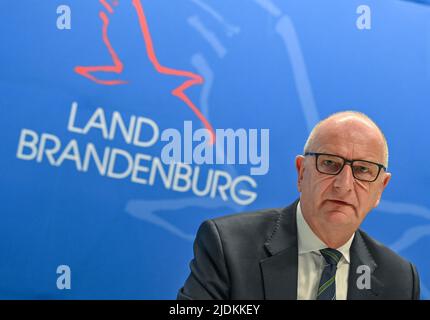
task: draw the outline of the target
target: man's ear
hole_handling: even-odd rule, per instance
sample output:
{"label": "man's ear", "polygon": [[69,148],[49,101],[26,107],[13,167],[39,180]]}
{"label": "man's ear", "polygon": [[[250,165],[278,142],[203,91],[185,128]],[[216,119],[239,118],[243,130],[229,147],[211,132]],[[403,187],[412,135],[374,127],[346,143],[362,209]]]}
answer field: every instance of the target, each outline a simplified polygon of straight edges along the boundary
{"label": "man's ear", "polygon": [[385,172],[383,177],[381,189],[380,189],[378,197],[375,203],[374,208],[375,208],[379,205],[382,194],[384,190],[388,184],[391,178],[391,173]]}
{"label": "man's ear", "polygon": [[387,172],[384,173],[383,184],[383,188],[385,189],[388,184],[389,180],[390,182],[391,177],[391,173]]}
{"label": "man's ear", "polygon": [[298,188],[298,191],[301,192],[301,184],[303,179],[304,169],[304,163],[305,157],[301,155],[297,155],[295,159],[295,163],[298,176],[297,184]]}

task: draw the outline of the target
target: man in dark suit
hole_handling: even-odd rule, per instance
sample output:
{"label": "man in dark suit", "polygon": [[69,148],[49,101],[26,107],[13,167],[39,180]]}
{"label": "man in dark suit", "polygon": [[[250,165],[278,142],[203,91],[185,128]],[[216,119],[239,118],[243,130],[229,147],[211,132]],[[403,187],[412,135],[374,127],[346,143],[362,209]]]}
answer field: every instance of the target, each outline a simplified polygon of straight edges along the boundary
{"label": "man in dark suit", "polygon": [[370,211],[378,205],[383,191],[392,176],[387,172],[388,160],[388,149],[385,137],[377,125],[365,115],[357,112],[347,111],[335,114],[321,121],[312,131],[304,147],[304,154],[296,157],[300,198],[285,209],[264,210],[252,213],[238,214],[206,221],[200,226],[194,245],[194,258],[190,264],[191,272],[183,288],[179,290],[178,299],[306,299],[331,300],[358,299],[419,299],[420,291],[418,273],[413,265],[360,230],[359,226]]}

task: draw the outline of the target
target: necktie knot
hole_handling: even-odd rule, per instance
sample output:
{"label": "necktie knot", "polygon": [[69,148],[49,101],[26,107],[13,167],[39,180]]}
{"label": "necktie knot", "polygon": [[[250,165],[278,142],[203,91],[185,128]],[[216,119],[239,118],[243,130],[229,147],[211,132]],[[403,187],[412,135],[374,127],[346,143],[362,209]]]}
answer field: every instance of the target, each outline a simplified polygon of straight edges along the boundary
{"label": "necktie knot", "polygon": [[342,253],[335,249],[328,248],[320,250],[320,252],[324,258],[326,262],[330,265],[337,266],[337,265],[340,260],[342,256]]}

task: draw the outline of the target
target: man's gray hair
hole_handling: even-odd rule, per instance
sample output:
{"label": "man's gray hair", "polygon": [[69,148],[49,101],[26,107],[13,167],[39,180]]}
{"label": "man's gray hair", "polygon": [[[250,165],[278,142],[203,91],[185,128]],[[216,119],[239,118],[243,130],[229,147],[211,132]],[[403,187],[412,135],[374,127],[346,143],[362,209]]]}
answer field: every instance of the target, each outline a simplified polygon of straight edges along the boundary
{"label": "man's gray hair", "polygon": [[372,125],[377,128],[383,139],[384,145],[384,164],[388,169],[388,145],[385,136],[380,128],[370,117],[363,113],[356,111],[349,110],[345,111],[337,112],[327,117],[316,124],[309,135],[306,142],[304,146],[304,154],[311,151],[310,149],[314,142],[316,137],[316,134],[323,123],[335,117],[338,117],[352,115],[364,120]]}

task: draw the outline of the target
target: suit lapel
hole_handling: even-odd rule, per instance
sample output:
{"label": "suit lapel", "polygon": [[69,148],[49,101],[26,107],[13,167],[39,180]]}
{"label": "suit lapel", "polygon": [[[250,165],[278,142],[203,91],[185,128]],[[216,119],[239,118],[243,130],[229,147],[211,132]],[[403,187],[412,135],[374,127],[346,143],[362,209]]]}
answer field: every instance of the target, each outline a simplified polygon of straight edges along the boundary
{"label": "suit lapel", "polygon": [[277,300],[284,299],[297,299],[298,258],[297,230],[296,221],[296,213],[297,201],[282,211],[279,216],[273,232],[265,244],[265,246],[269,253],[269,257],[260,261],[264,284],[265,299]]}
{"label": "suit lapel", "polygon": [[[349,271],[347,300],[366,300],[379,299],[383,289],[383,284],[374,274],[375,269],[378,267],[370,253],[359,230],[357,231],[354,238],[350,251],[351,262]],[[358,271],[360,266],[369,267],[371,276],[370,285],[370,289],[360,289],[357,284],[357,280],[365,275],[363,271]]]}

